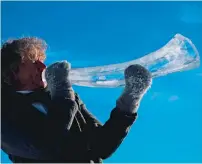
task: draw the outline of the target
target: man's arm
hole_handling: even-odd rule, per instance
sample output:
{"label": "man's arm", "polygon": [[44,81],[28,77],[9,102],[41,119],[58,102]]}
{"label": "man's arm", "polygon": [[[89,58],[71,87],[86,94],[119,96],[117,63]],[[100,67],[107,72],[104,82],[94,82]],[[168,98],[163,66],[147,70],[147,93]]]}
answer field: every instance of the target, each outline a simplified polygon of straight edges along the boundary
{"label": "man's arm", "polygon": [[[79,103],[78,103],[82,112],[88,119],[86,128],[85,133],[87,140],[86,142],[89,143],[89,151],[90,157],[94,158],[98,158],[100,157],[104,159],[108,157],[116,150],[123,140],[127,134],[130,127],[134,121],[137,115],[137,111],[141,100],[144,95],[148,89],[151,85],[152,80],[150,72],[146,69],[140,65],[131,65],[124,71],[126,85],[122,94],[116,103],[116,107],[111,113],[109,120],[102,126],[99,123],[87,110],[85,106],[79,99],[77,94],[76,97]],[[92,124],[96,126],[88,126],[88,121],[90,125]]]}
{"label": "man's arm", "polygon": [[87,137],[86,138],[86,142],[88,142],[89,146],[89,150],[88,154],[92,159],[99,158],[105,159],[109,157],[119,146],[122,142],[128,133],[130,127],[133,123],[135,120],[137,115],[136,113],[132,114],[128,114],[124,112],[117,108],[113,109],[111,113],[110,117],[104,125],[100,125],[102,124],[88,111],[83,103],[79,97],[77,93],[76,95],[76,101],[78,102],[80,110],[87,122],[86,127],[84,132]]}
{"label": "man's arm", "polygon": [[[143,67],[139,65],[131,65],[124,71],[126,85],[122,94],[116,103],[116,108],[111,112],[110,119],[102,126],[90,116],[88,120],[92,120],[88,123],[87,121],[85,130],[79,133],[71,133],[70,129],[71,125],[67,129],[66,133],[58,135],[62,137],[58,137],[59,141],[55,142],[59,152],[58,153],[65,156],[66,152],[72,157],[76,157],[78,153],[84,159],[91,159],[102,158],[104,159],[108,157],[116,150],[123,140],[127,133],[129,128],[135,120],[138,107],[141,100],[143,96],[151,85],[151,75],[148,70]],[[68,65],[63,62],[63,63],[54,64],[53,67],[49,67],[50,69],[50,76],[47,76],[50,86],[50,90],[53,90],[52,95],[53,98],[62,97],[68,97],[68,95],[72,95],[70,99],[74,102],[75,98],[73,95],[73,90],[66,95],[66,89],[70,88],[71,90],[70,82],[65,82],[69,73],[66,70],[66,76],[61,76],[64,81],[65,86],[64,84],[57,80],[60,76],[57,78],[58,73],[51,73],[52,71],[55,72],[55,67],[57,72],[63,66]],[[87,115],[88,115],[87,111],[81,103],[81,111]],[[65,111],[66,105],[61,105],[66,101],[58,102],[62,104],[58,106]],[[62,94],[53,88],[60,83],[58,91],[63,91]],[[61,123],[62,130],[64,127]],[[52,78],[51,74],[55,74]],[[59,68],[58,65],[62,65]],[[67,110],[72,110],[68,108]],[[74,108],[72,105],[72,109]]]}

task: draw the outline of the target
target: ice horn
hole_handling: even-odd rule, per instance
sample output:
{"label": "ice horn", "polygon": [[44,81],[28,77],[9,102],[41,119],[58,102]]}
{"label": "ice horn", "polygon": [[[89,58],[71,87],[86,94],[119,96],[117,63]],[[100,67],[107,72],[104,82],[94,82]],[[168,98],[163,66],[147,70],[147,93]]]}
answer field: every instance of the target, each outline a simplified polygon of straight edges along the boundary
{"label": "ice horn", "polygon": [[[116,87],[125,85],[124,76],[124,70],[130,65],[135,64],[139,64],[147,68],[151,73],[153,78],[163,76],[175,72],[188,70],[193,69],[199,67],[200,63],[200,59],[199,54],[196,48],[189,38],[187,38],[180,34],[176,34],[167,44],[158,50],[142,57],[138,59],[122,63],[100,66],[93,67],[77,68],[72,68],[70,72],[70,78],[73,85],[85,86],[92,87]],[[43,72],[43,78],[45,82],[45,77]]]}

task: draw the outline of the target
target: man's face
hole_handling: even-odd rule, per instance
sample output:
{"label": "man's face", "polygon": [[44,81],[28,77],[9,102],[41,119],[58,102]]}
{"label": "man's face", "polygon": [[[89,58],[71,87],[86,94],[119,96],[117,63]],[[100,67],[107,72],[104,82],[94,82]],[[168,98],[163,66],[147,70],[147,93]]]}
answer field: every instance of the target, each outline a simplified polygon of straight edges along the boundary
{"label": "man's face", "polygon": [[18,81],[18,85],[16,89],[19,90],[33,90],[38,89],[45,86],[44,82],[42,80],[42,73],[43,71],[46,67],[43,62],[43,60],[38,60],[34,61],[34,62],[28,59],[21,62],[18,68],[18,73],[16,75]]}

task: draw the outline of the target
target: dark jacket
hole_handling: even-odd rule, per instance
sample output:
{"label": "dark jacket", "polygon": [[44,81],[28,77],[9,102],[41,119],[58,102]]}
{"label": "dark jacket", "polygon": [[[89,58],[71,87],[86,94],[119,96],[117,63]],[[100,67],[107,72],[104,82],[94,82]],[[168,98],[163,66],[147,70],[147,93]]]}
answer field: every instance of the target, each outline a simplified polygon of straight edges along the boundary
{"label": "dark jacket", "polygon": [[[100,162],[104,159],[108,158],[119,146],[127,134],[130,127],[136,118],[136,114],[132,115],[128,115],[116,108],[112,110],[110,117],[107,122],[103,125],[92,115],[89,112],[76,93],[76,101],[62,98],[57,100],[51,100],[49,92],[44,89],[39,90],[32,93],[26,94],[17,93],[11,89],[2,89],[1,125],[1,138],[2,144],[1,146],[2,150],[8,154],[12,162],[25,162],[27,163],[32,162],[36,163],[49,162],[53,163],[55,162],[72,163],[74,162],[79,163]],[[31,103],[40,102],[48,109],[47,114],[45,114],[36,109]]]}

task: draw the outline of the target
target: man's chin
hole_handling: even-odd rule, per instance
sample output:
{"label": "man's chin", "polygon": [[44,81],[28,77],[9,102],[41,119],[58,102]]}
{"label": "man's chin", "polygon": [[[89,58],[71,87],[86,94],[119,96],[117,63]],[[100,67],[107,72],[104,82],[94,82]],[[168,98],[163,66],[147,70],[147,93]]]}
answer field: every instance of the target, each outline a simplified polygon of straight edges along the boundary
{"label": "man's chin", "polygon": [[32,86],[32,90],[36,90],[44,88],[48,85],[46,84],[42,81],[38,82],[40,83],[36,83]]}

